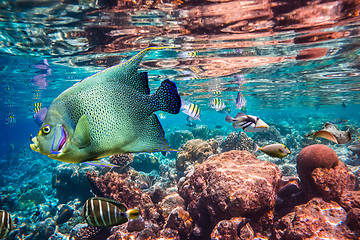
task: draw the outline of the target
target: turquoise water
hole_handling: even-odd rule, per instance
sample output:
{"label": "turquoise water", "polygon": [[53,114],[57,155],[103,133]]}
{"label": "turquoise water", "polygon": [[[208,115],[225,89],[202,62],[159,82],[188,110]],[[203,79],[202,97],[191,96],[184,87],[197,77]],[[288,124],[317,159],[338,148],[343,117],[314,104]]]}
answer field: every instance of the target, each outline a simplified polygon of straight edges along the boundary
{"label": "turquoise water", "polygon": [[[325,140],[316,140],[333,148],[341,159],[351,166],[359,166],[360,160],[353,157],[348,146],[359,140],[360,112],[360,34],[359,10],[357,5],[331,1],[313,6],[315,14],[306,15],[313,3],[296,6],[284,2],[284,9],[259,2],[232,1],[224,2],[199,1],[195,3],[179,1],[169,2],[151,2],[123,1],[116,6],[110,1],[80,1],[76,3],[49,1],[0,1],[0,10],[0,125],[1,132],[0,149],[0,181],[1,195],[0,208],[9,211],[22,224],[29,223],[32,229],[17,235],[22,239],[43,239],[31,236],[39,221],[31,220],[32,214],[42,207],[45,212],[60,204],[77,205],[69,199],[61,201],[52,187],[52,176],[56,168],[62,163],[30,150],[30,136],[36,136],[39,129],[33,118],[36,103],[47,108],[57,96],[77,82],[101,70],[124,61],[148,46],[170,47],[168,49],[152,50],[144,57],[139,70],[148,72],[150,89],[153,94],[163,80],[169,79],[175,83],[183,101],[197,104],[201,111],[201,121],[195,120],[196,126],[207,126],[209,133],[204,139],[214,138],[220,141],[235,130],[225,119],[227,114],[218,112],[208,106],[212,98],[220,98],[231,111],[228,115],[235,116],[239,110],[234,108],[237,94],[240,90],[247,101],[246,113],[259,117],[279,132],[283,143],[287,143],[292,135],[295,143],[288,147],[293,153],[280,162],[262,153],[256,153],[257,158],[292,167],[289,175],[296,175],[296,158],[306,134],[322,129],[324,123],[338,119],[347,121],[337,125],[341,130],[351,129],[352,141],[344,145],[337,145]],[[187,115],[182,112],[176,115],[166,113],[160,120],[168,140],[173,132],[186,130],[192,131],[193,127],[187,126]],[[19,207],[19,197],[37,188],[46,201]],[[163,166],[167,164],[174,169],[175,155],[161,157]],[[261,144],[272,140],[256,138],[257,133],[246,133]],[[66,237],[75,223],[71,222],[67,229],[60,230]],[[53,219],[55,215],[46,215]]]}

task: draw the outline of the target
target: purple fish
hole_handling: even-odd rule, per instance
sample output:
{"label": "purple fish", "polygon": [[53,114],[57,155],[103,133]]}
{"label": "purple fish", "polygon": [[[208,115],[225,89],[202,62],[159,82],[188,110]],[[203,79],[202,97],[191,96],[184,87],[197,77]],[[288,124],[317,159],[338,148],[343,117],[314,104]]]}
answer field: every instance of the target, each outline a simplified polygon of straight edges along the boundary
{"label": "purple fish", "polygon": [[238,94],[236,100],[236,109],[240,109],[246,106],[246,102],[247,102],[241,92],[238,92]]}
{"label": "purple fish", "polygon": [[44,121],[45,115],[46,117],[47,109],[48,108],[42,108],[35,114],[34,115],[34,119],[35,123],[37,123],[40,127]]}

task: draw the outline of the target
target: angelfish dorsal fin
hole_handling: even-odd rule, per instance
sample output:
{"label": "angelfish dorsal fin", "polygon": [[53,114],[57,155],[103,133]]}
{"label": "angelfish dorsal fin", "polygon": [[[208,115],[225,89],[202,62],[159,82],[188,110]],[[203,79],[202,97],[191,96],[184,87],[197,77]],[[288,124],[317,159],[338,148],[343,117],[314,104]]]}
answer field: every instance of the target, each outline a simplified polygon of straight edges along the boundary
{"label": "angelfish dorsal fin", "polygon": [[169,47],[149,47],[144,49],[132,57],[128,60],[120,64],[124,66],[126,70],[130,72],[134,72],[138,70],[139,64],[146,53],[151,50],[155,50],[167,48],[171,48]]}
{"label": "angelfish dorsal fin", "polygon": [[75,129],[74,136],[75,141],[79,148],[84,148],[90,145],[90,129],[88,120],[86,116],[87,115],[81,115],[83,116],[79,119]]}

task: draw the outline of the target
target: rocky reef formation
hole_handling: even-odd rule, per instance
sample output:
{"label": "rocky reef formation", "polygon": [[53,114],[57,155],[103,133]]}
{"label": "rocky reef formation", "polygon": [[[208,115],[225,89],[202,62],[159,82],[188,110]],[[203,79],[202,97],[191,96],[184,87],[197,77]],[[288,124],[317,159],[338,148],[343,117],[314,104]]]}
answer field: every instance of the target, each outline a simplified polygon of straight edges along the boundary
{"label": "rocky reef formation", "polygon": [[345,223],[346,215],[347,217],[346,211],[334,202],[327,202],[320,198],[315,198],[303,205],[296,206],[293,211],[282,218],[274,224],[274,233],[273,235],[274,239],[282,239],[286,240],[301,239],[317,239],[321,238],[332,239],[355,239],[354,235]]}
{"label": "rocky reef formation", "polygon": [[282,174],[275,164],[268,162],[260,161],[252,154],[246,151],[230,151],[210,158],[202,164],[194,167],[196,168],[179,181],[178,188],[179,193],[185,200],[189,212],[194,222],[194,226],[193,235],[205,239],[209,238],[212,230],[216,224],[223,220],[243,216],[255,221],[259,221],[265,226],[269,220],[267,215],[275,205],[276,193]]}
{"label": "rocky reef formation", "polygon": [[131,165],[135,170],[144,172],[148,173],[159,168],[160,164],[160,159],[152,153],[140,153],[135,155],[134,155],[132,164]]}
{"label": "rocky reef formation", "polygon": [[252,139],[247,136],[246,133],[242,132],[231,132],[220,144],[221,152],[225,152],[233,150],[245,150],[251,152],[252,152],[254,147],[253,148],[254,143]]}
{"label": "rocky reef formation", "polygon": [[190,131],[186,130],[179,130],[177,131],[171,132],[169,136],[169,145],[176,149],[177,149],[182,145],[188,141],[195,138],[194,137],[194,136]]}
{"label": "rocky reef formation", "polygon": [[70,164],[63,164],[58,166],[53,170],[52,179],[52,188],[56,189],[56,196],[59,200],[60,203],[66,203],[71,200],[78,198],[83,202],[88,198],[92,197],[90,190],[91,189],[86,177],[86,172],[93,169],[93,167],[89,166]]}
{"label": "rocky reef formation", "polygon": [[217,149],[218,143],[214,140],[210,140],[206,141],[199,139],[194,139],[187,141],[182,147],[182,151],[178,153],[176,160],[176,169],[180,171],[184,171],[187,167],[187,166],[196,162],[201,163],[205,160],[210,156],[216,153],[217,153]]}

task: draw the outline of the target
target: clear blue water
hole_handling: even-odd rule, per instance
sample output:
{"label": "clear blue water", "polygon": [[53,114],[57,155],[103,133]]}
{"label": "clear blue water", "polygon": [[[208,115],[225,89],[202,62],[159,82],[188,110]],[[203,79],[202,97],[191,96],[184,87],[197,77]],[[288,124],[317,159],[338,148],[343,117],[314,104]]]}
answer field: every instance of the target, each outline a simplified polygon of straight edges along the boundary
{"label": "clear blue water", "polygon": [[[141,62],[140,69],[149,73],[150,88],[153,93],[165,78],[174,81],[183,100],[199,105],[201,110],[201,121],[195,121],[197,125],[207,125],[212,131],[218,125],[222,126],[221,139],[234,130],[225,120],[226,114],[217,112],[209,107],[210,99],[218,96],[231,109],[230,115],[236,116],[235,101],[237,94],[240,90],[247,101],[246,113],[258,116],[270,125],[278,129],[287,127],[299,142],[312,130],[320,130],[323,123],[336,119],[348,120],[346,124],[338,125],[343,130],[351,128],[355,140],[359,140],[360,112],[360,27],[358,6],[335,1],[312,6],[316,14],[302,15],[295,12],[307,13],[312,3],[296,6],[286,3],[283,9],[258,2],[243,2],[233,1],[216,3],[204,1],[198,4],[178,1],[147,4],[134,1],[124,1],[122,5],[114,6],[109,2],[80,1],[76,3],[64,3],[52,1],[0,1],[0,125],[1,133],[0,148],[1,178],[0,185],[3,196],[19,197],[21,193],[13,190],[30,182],[37,181],[35,188],[41,185],[48,186],[45,194],[48,199],[55,199],[50,189],[52,170],[61,163],[32,151],[29,146],[31,135],[35,136],[39,128],[33,120],[35,104],[41,103],[42,107],[48,107],[55,97],[75,83],[98,71],[123,61],[148,46],[168,46],[168,49],[150,51]],[[165,114],[165,118],[160,120],[167,135],[178,130],[191,130],[186,124],[187,115],[181,112],[177,115]],[[354,140],[346,145],[337,145],[327,142],[322,142],[334,148],[345,160],[349,155],[348,147]],[[299,145],[286,160],[290,165],[294,165]],[[35,170],[38,165],[45,171]],[[26,177],[27,170],[33,173]],[[323,9],[334,9],[330,13]],[[221,91],[216,96],[213,91]],[[250,138],[257,133],[249,133]],[[10,207],[2,204],[6,210]],[[265,155],[265,160],[272,160]]]}

